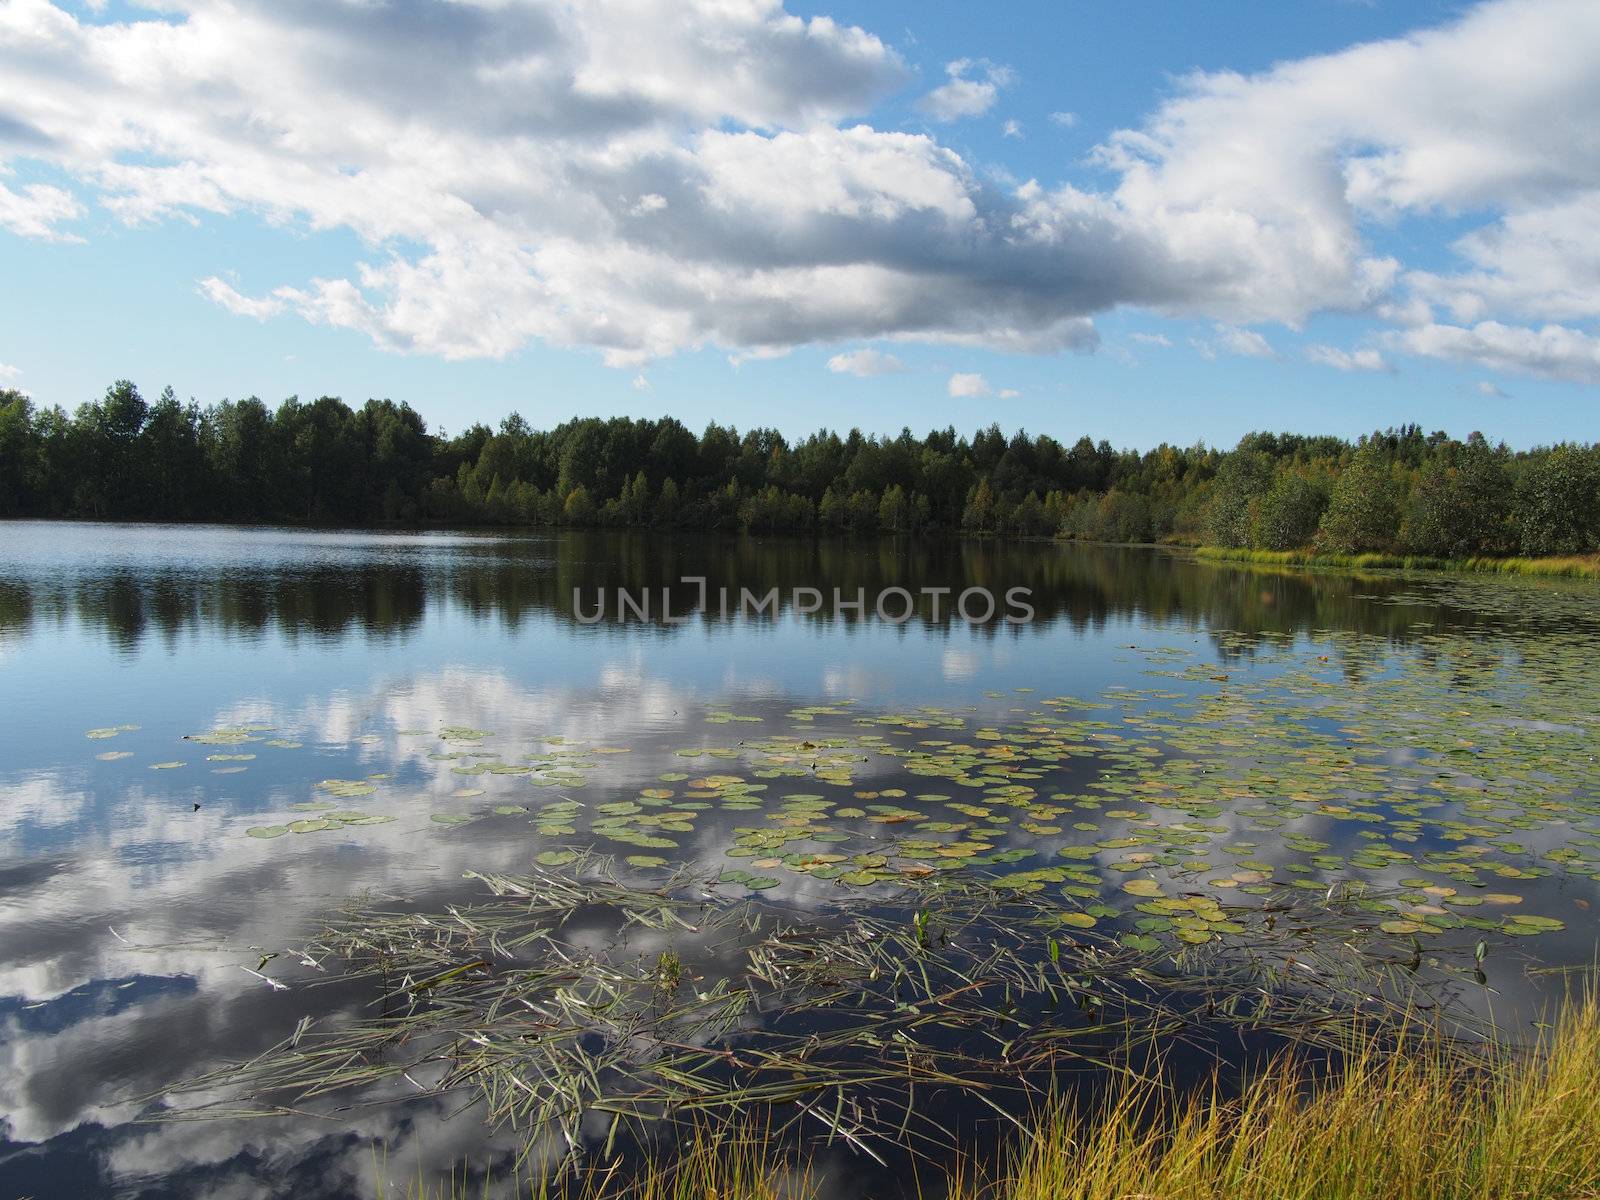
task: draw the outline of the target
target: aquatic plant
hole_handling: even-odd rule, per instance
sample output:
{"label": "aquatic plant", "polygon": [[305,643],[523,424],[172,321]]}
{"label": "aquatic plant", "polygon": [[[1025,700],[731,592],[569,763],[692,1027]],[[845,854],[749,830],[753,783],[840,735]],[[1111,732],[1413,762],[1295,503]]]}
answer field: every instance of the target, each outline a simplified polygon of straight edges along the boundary
{"label": "aquatic plant", "polygon": [[[428,914],[393,905],[353,906],[285,960],[306,964],[309,983],[365,981],[375,992],[372,1014],[322,1028],[303,1021],[290,1038],[255,1060],[193,1082],[197,1092],[225,1089],[230,1099],[194,1110],[207,1116],[305,1108],[337,1096],[339,1104],[386,1102],[383,1085],[402,1081],[418,1095],[458,1095],[492,1126],[516,1128],[530,1147],[554,1133],[575,1152],[571,1166],[644,1138],[646,1127],[757,1120],[782,1134],[803,1126],[881,1163],[890,1148],[949,1151],[949,1132],[930,1117],[929,1097],[953,1090],[1012,1124],[1072,1072],[1133,1074],[1141,1056],[1223,1025],[1322,1046],[1338,1045],[1354,1019],[1377,1021],[1409,1011],[1456,975],[1396,960],[1366,911],[1331,893],[1312,899],[1285,889],[1241,928],[1247,936],[1172,950],[1159,942],[1074,928],[1056,901],[952,878],[909,884],[894,897],[817,914],[752,899],[726,900],[688,871],[650,889],[618,880],[605,860],[586,857],[571,872],[481,877],[484,899]],[[589,1144],[584,1121],[599,1114],[610,1122],[603,1147]]]}

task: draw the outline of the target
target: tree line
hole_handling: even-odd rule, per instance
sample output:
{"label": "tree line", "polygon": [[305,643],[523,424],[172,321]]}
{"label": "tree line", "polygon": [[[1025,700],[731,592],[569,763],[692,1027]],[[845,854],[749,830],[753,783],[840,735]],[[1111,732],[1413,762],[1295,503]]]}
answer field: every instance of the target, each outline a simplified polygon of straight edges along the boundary
{"label": "tree line", "polygon": [[1581,554],[1600,550],[1600,446],[1569,443],[1514,452],[1475,433],[1464,441],[1409,425],[1357,439],[1252,433],[1229,452],[1202,445],[1122,451],[1084,437],[1071,444],[989,426],[968,438],[951,429],[883,437],[822,431],[792,443],[774,429],[737,430],[714,422],[697,435],[675,419],[582,418],[537,431],[515,412],[493,429],[478,423],[453,436],[432,431],[409,405],[374,399],[355,409],[335,397],[285,400],[274,409],[254,397],[207,406],[179,401],[170,387],[151,403],[127,380],[70,413],[0,389],[0,516],[350,524],[478,524],[896,533],[940,530],[1128,542],[1175,540],[1253,549],[1408,553],[1440,556]]}

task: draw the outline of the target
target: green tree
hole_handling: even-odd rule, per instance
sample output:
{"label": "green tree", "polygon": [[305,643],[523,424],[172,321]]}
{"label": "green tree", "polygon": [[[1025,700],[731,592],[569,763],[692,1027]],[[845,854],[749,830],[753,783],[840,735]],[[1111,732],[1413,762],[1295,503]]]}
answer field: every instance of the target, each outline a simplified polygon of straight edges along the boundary
{"label": "green tree", "polygon": [[1509,549],[1509,504],[1510,484],[1503,464],[1504,450],[1491,449],[1481,435],[1475,432],[1464,446],[1446,448],[1422,463],[1407,506],[1402,536],[1407,549],[1415,553],[1451,558],[1485,554],[1500,554]]}
{"label": "green tree", "polygon": [[1355,554],[1389,550],[1398,540],[1400,513],[1398,491],[1388,465],[1375,445],[1370,444],[1358,452],[1335,483],[1318,529],[1317,549],[1334,554]]}
{"label": "green tree", "polygon": [[1207,522],[1207,537],[1212,544],[1234,548],[1250,545],[1252,519],[1252,503],[1270,487],[1272,479],[1272,460],[1263,452],[1241,448],[1228,456],[1217,471]]}
{"label": "green tree", "polygon": [[1144,543],[1151,539],[1151,522],[1148,502],[1143,496],[1114,488],[1105,494],[1094,508],[1093,520],[1094,536],[1099,540],[1122,543]]}
{"label": "green tree", "polygon": [[984,532],[993,531],[996,527],[996,501],[987,479],[983,477],[970,491],[961,518],[961,529],[970,532]]}
{"label": "green tree", "polygon": [[884,490],[878,511],[877,520],[878,527],[885,532],[906,532],[912,528],[913,507],[904,490],[899,484],[895,484]]}
{"label": "green tree", "polygon": [[146,479],[143,489],[146,515],[168,520],[190,519],[204,515],[209,482],[201,439],[201,412],[194,402],[185,405],[180,403],[169,385],[150,409],[139,435],[140,444],[137,456]]}
{"label": "green tree", "polygon": [[655,509],[653,524],[670,527],[677,519],[680,502],[680,489],[676,480],[669,475],[663,482],[658,503]]}
{"label": "green tree", "polygon": [[1521,552],[1530,555],[1566,555],[1588,553],[1600,549],[1600,466],[1595,449],[1563,443],[1541,453],[1535,453],[1524,466],[1515,491],[1515,520]]}
{"label": "green tree", "polygon": [[1328,490],[1298,470],[1281,470],[1270,487],[1258,502],[1251,531],[1251,543],[1255,548],[1277,551],[1300,549],[1311,545],[1329,501]]}
{"label": "green tree", "polygon": [[16,390],[0,389],[0,516],[19,516],[34,510],[42,491],[39,475],[42,466],[34,423],[33,405],[29,397]]}
{"label": "green tree", "polygon": [[578,527],[585,527],[595,524],[597,512],[587,489],[581,485],[574,488],[568,493],[564,502],[563,517],[566,524]]}

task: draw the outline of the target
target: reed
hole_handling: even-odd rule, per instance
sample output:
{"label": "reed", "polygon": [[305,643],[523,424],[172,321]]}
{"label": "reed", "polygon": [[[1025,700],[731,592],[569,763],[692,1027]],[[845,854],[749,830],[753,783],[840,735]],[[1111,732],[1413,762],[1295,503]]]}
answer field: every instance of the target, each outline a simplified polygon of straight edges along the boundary
{"label": "reed", "polygon": [[1396,1051],[1389,1044],[1358,1040],[1332,1073],[1320,1079],[1293,1055],[1279,1059],[1230,1100],[1211,1090],[1175,1106],[1145,1080],[1116,1090],[1105,1103],[1086,1112],[1057,1101],[1039,1120],[1033,1137],[1018,1142],[997,1173],[957,1173],[947,1200],[1085,1200],[1133,1196],[1178,1200],[1338,1200],[1360,1197],[1430,1200],[1505,1200],[1515,1198],[1600,1196],[1600,1093],[1593,1083],[1600,1068],[1600,1014],[1592,995],[1568,1008],[1553,1029],[1530,1049],[1494,1048],[1484,1058],[1466,1059],[1437,1041]]}
{"label": "reed", "polygon": [[1528,558],[1524,557],[1473,557],[1458,559],[1379,553],[1348,555],[1320,554],[1310,550],[1275,551],[1208,546],[1194,548],[1195,557],[1201,560],[1287,566],[1321,566],[1351,569],[1408,569],[1445,570],[1543,577],[1600,578],[1600,555]]}

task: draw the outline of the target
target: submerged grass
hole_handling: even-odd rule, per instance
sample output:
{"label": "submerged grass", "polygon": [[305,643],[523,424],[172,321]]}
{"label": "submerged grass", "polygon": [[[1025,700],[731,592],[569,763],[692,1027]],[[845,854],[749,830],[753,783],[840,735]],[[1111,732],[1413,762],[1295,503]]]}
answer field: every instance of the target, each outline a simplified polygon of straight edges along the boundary
{"label": "submerged grass", "polygon": [[[1415,1036],[1406,1015],[1437,1013],[1428,979],[1464,980],[1418,947],[1401,959],[1360,889],[1280,890],[1215,915],[1234,932],[1192,947],[1070,926],[1059,901],[973,880],[928,880],[877,901],[810,912],[753,899],[728,901],[687,870],[652,888],[616,879],[606,859],[585,856],[569,872],[480,877],[481,899],[428,913],[394,902],[354,905],[294,956],[322,981],[364,985],[375,1002],[364,1014],[322,1026],[306,1017],[290,1038],[259,1058],[192,1082],[201,1104],[172,1115],[193,1117],[293,1113],[422,1099],[470,1110],[524,1147],[511,1166],[550,1188],[626,1187],[645,1197],[758,1197],[781,1173],[783,1195],[806,1195],[789,1165],[750,1154],[819,1149],[893,1175],[914,1164],[936,1171],[983,1130],[1013,1130],[1039,1144],[1027,1121],[1066,1087],[1091,1097],[1118,1080],[1109,1114],[1153,1119],[1169,1087],[1192,1088],[1198,1067],[1182,1078],[1165,1071],[1170,1055],[1211,1058],[1220,1044],[1294,1044],[1316,1062],[1360,1036],[1372,1054]],[[741,1184],[679,1185],[686,1164],[701,1174],[739,1167]],[[706,1130],[764,1130],[735,1143],[705,1141]]]}
{"label": "submerged grass", "polygon": [[1274,551],[1208,546],[1194,548],[1195,557],[1203,560],[1289,566],[1326,566],[1353,569],[1416,569],[1447,570],[1531,576],[1600,578],[1600,555],[1537,557],[1493,557],[1479,556],[1457,559],[1378,553],[1351,555],[1320,554],[1309,550]]}

